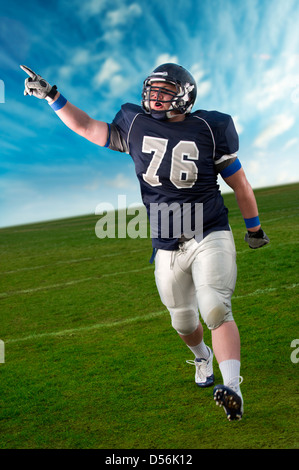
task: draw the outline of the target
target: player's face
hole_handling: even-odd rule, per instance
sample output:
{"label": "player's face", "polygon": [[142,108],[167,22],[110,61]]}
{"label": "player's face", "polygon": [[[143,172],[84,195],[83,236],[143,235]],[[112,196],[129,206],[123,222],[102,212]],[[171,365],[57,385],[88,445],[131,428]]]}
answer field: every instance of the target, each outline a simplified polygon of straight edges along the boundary
{"label": "player's face", "polygon": [[151,84],[150,101],[150,105],[151,109],[159,111],[166,111],[169,109],[172,100],[177,93],[176,86],[169,83],[161,82],[154,82]]}

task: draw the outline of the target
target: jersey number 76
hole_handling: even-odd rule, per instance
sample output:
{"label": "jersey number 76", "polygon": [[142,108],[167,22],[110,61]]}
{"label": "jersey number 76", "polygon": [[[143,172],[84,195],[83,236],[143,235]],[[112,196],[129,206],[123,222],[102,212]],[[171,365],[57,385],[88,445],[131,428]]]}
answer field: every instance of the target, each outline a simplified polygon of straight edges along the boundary
{"label": "jersey number 76", "polygon": [[[191,188],[197,180],[198,174],[198,170],[194,161],[198,160],[199,156],[199,151],[194,141],[180,141],[172,150],[172,155],[169,179],[178,189],[185,188]],[[147,170],[143,175],[143,179],[152,186],[159,186],[162,184],[157,173],[166,152],[169,140],[150,136],[144,136],[142,148],[142,152],[150,154],[154,153]]]}

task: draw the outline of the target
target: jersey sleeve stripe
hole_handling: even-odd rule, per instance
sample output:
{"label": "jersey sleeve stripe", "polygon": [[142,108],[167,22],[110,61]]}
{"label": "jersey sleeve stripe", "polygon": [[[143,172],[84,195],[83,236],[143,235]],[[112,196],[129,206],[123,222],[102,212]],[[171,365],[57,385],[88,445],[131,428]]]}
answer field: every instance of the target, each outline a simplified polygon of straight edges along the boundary
{"label": "jersey sleeve stripe", "polygon": [[[229,160],[235,160],[237,156],[237,153],[232,153],[234,154],[223,155],[222,157],[215,161],[215,166],[220,165],[228,161]],[[227,164],[226,166],[228,166]]]}
{"label": "jersey sleeve stripe", "polygon": [[212,130],[210,126],[206,120],[198,116],[193,116],[196,118],[204,122],[208,128],[210,132],[213,144],[213,160],[215,160],[216,146],[214,135]]}
{"label": "jersey sleeve stripe", "polygon": [[[127,142],[126,140],[128,150],[130,148],[129,145],[130,134],[134,123],[136,119],[140,114],[141,116],[141,113],[137,113],[134,117],[130,125],[127,136]],[[129,150],[128,151],[129,153]]]}
{"label": "jersey sleeve stripe", "polygon": [[108,136],[107,141],[104,147],[109,147],[110,143],[111,131],[111,126],[108,122],[107,124],[108,128]]}

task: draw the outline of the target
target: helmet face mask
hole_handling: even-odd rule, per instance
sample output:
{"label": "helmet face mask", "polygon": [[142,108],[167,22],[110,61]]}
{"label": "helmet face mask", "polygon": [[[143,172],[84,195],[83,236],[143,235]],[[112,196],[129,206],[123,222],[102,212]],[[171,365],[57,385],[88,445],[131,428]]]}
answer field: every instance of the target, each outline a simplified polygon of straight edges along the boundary
{"label": "helmet face mask", "polygon": [[[185,114],[190,112],[195,101],[196,97],[196,84],[191,74],[184,68],[176,64],[164,64],[156,68],[146,79],[143,84],[142,97],[142,106],[146,113],[150,114],[157,119],[168,119],[173,113],[175,111],[181,114]],[[150,107],[152,101],[156,102],[159,101],[162,103],[170,103],[168,110],[154,110]],[[175,86],[176,92],[163,87],[163,84],[170,84]],[[168,99],[159,100],[159,95],[162,93],[168,95]],[[161,83],[161,86],[157,86],[157,82]],[[151,86],[154,82],[155,86]]]}

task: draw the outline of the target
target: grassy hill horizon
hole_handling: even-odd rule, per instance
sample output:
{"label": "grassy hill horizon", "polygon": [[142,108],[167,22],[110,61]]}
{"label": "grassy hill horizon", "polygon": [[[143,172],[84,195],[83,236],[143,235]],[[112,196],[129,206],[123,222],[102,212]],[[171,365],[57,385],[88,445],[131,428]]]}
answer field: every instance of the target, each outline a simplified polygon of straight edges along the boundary
{"label": "grassy hill horizon", "polygon": [[[191,449],[298,449],[298,380],[299,364],[292,360],[292,341],[298,337],[298,205],[299,183],[255,190],[262,226],[271,240],[269,245],[258,250],[250,250],[244,241],[245,227],[233,194],[223,194],[236,244],[238,271],[237,286],[232,299],[233,313],[240,331],[242,348],[241,373],[243,377],[244,417],[238,424],[228,422],[223,411],[214,405],[211,388],[200,390],[194,383],[194,369],[185,363],[191,354],[171,327],[169,315],[159,298],[154,281],[154,265],[149,264],[151,253],[151,238],[96,238],[95,226],[100,216],[93,214],[1,228],[0,339],[5,343],[5,362],[0,364],[0,449]],[[222,379],[215,359],[214,369],[216,384]],[[210,333],[205,327],[205,342],[210,345]]]}

